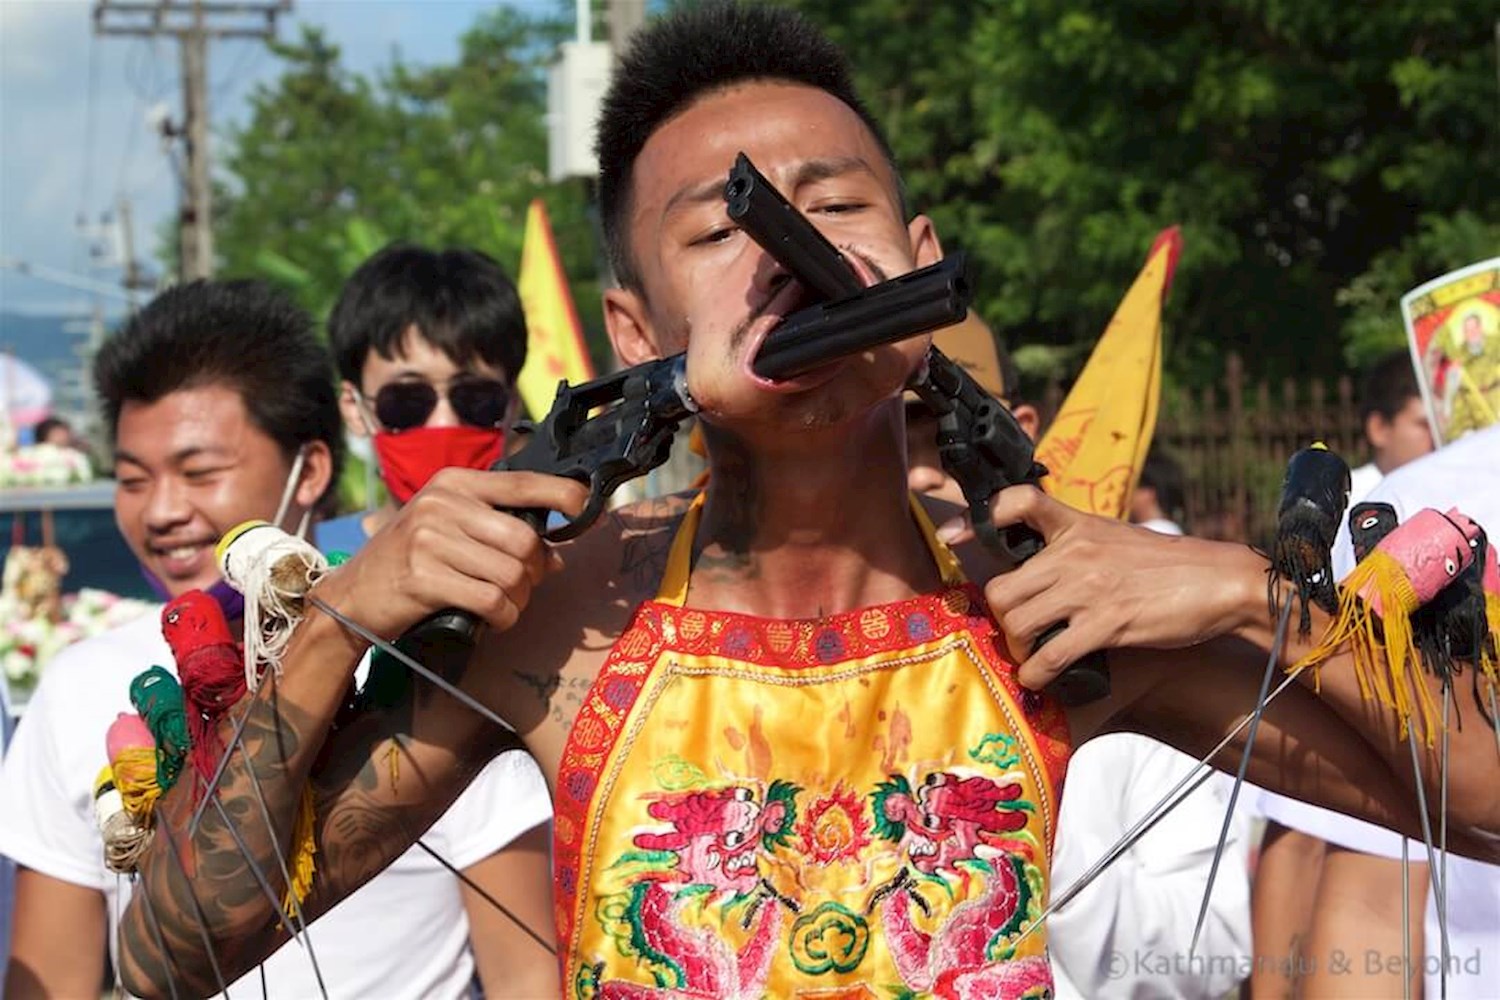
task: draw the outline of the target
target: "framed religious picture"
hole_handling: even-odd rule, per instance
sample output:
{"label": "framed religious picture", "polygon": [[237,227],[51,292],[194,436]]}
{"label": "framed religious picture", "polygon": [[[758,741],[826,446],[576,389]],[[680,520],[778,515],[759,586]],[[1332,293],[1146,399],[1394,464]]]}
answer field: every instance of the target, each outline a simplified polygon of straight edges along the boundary
{"label": "framed religious picture", "polygon": [[1403,296],[1400,306],[1436,445],[1440,447],[1473,430],[1494,424],[1500,411],[1500,256],[1464,267],[1426,283]]}

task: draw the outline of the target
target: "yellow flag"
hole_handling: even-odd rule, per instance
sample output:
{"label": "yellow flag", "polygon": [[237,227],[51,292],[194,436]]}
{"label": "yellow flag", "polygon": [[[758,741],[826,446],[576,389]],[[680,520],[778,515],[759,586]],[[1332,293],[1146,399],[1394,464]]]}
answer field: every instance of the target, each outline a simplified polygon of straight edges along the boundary
{"label": "yellow flag", "polygon": [[1181,250],[1181,232],[1175,225],[1157,235],[1145,265],[1131,286],[1037,449],[1037,459],[1051,471],[1042,481],[1045,491],[1077,509],[1115,518],[1124,518],[1154,433],[1161,387],[1161,311]]}
{"label": "yellow flag", "polygon": [[539,199],[532,201],[528,209],[518,284],[528,331],[527,360],[517,380],[518,390],[527,409],[533,418],[539,419],[550,410],[561,379],[576,384],[593,379],[594,372],[562,267],[543,202]]}

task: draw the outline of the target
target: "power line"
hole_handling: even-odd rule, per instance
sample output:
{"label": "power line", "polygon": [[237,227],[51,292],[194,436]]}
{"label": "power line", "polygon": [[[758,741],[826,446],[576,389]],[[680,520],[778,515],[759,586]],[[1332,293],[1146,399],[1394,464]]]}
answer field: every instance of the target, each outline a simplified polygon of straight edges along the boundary
{"label": "power line", "polygon": [[183,152],[182,191],[179,231],[181,276],[185,280],[212,276],[214,268],[210,171],[209,167],[208,44],[211,39],[247,38],[267,41],[274,38],[278,15],[291,11],[290,0],[97,0],[93,11],[96,34],[156,39],[165,36],[177,39],[181,62],[183,113],[180,125],[164,125],[164,135],[179,140]]}

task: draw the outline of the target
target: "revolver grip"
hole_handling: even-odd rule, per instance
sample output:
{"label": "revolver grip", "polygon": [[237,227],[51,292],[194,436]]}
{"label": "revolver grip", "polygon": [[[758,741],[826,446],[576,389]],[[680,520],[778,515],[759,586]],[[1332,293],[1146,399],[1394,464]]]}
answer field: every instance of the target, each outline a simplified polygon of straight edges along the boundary
{"label": "revolver grip", "polygon": [[[1072,707],[1084,705],[1109,695],[1111,688],[1110,677],[1104,651],[1094,651],[1072,664],[1052,681],[1046,688],[1063,706]],[[1060,622],[1042,634],[1036,644],[1038,648],[1066,626]]]}
{"label": "revolver grip", "polygon": [[[416,624],[395,641],[394,646],[421,663],[434,652],[473,648],[483,627],[483,622],[468,612],[455,608],[447,608],[434,613]],[[549,514],[548,510],[537,508],[514,508],[505,511],[524,521],[540,534],[544,531]]]}
{"label": "revolver grip", "polygon": [[[1070,666],[1050,683],[1046,690],[1065,706],[1072,707],[1086,704],[1108,695],[1111,689],[1109,673],[1103,651],[1095,651],[1085,656]],[[980,541],[1015,567],[1042,549],[1044,541],[1040,534],[1025,525],[1011,525],[1002,530],[986,519],[976,520],[976,531]],[[1058,622],[1046,629],[1036,640],[1033,651],[1060,634],[1067,626],[1067,622]]]}
{"label": "revolver grip", "polygon": [[430,657],[432,650],[472,649],[476,643],[483,623],[468,612],[455,608],[448,608],[436,612],[419,622],[397,639],[394,645],[413,659],[425,663]]}

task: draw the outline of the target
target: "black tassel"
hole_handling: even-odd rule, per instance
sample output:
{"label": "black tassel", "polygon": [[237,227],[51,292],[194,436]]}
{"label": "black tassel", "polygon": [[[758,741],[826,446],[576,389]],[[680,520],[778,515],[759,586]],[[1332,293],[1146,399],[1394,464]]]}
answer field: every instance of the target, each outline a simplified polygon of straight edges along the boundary
{"label": "black tassel", "polygon": [[1290,581],[1301,604],[1299,635],[1305,639],[1311,634],[1311,603],[1332,614],[1338,604],[1331,562],[1331,553],[1340,520],[1347,505],[1351,482],[1348,464],[1320,443],[1295,453],[1287,465],[1278,512],[1278,525],[1272,552],[1272,574],[1268,582],[1268,602],[1273,619],[1280,612],[1278,577]]}

